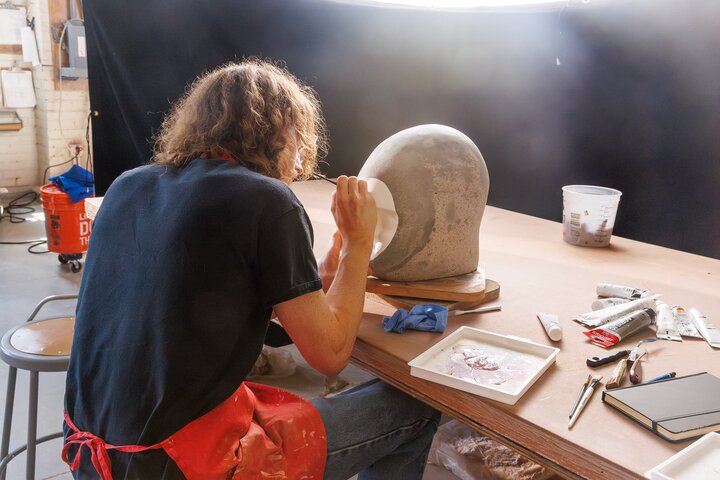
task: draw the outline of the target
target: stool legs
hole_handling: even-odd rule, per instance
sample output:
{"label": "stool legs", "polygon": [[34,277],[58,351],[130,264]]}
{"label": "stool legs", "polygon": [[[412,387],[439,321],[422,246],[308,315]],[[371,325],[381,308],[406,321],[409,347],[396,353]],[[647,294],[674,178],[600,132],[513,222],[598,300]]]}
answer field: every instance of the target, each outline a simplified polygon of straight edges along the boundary
{"label": "stool legs", "polygon": [[[2,436],[2,442],[0,448],[0,460],[4,459],[8,455],[13,411],[17,370],[15,367],[10,367],[8,375],[7,392],[4,418]],[[0,474],[0,480],[5,480],[6,474],[6,470],[2,470]]]}
{"label": "stool legs", "polygon": [[6,473],[9,462],[22,453],[27,451],[26,479],[34,480],[35,475],[36,445],[41,443],[58,438],[64,437],[63,431],[37,438],[37,420],[39,375],[39,371],[30,371],[27,444],[21,446],[10,452],[9,451],[16,384],[17,372],[17,367],[10,367],[8,376],[7,393],[2,434],[2,441],[0,445],[0,480],[6,480]]}
{"label": "stool legs", "polygon": [[38,391],[39,375],[37,371],[30,371],[29,399],[28,410],[27,454],[26,476],[27,480],[34,480],[35,476],[35,463],[37,440],[37,420],[38,398]]}

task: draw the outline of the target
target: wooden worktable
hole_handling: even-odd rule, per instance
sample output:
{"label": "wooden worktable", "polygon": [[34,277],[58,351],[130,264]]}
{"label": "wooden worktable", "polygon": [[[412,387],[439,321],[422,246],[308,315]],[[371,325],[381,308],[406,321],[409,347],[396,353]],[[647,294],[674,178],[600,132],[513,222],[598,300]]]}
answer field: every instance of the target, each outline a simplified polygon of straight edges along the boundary
{"label": "wooden worktable", "polygon": [[[665,441],[601,402],[601,390],[596,393],[572,430],[567,429],[568,413],[584,380],[591,371],[610,377],[614,364],[591,370],[585,364],[585,359],[606,351],[587,342],[581,332],[586,329],[571,319],[577,314],[591,310],[597,282],[606,282],[643,288],[662,294],[666,303],[699,308],[717,326],[720,322],[720,261],[613,236],[611,247],[597,249],[572,246],[562,241],[561,224],[487,206],[480,231],[480,265],[486,269],[487,277],[500,282],[502,312],[460,316],[451,320],[444,335],[410,331],[401,335],[384,333],[381,326],[382,314],[390,314],[394,310],[368,298],[366,311],[352,359],[354,363],[427,403],[569,478],[611,479],[636,478],[688,445],[690,441],[675,444]],[[515,405],[510,406],[409,376],[407,362],[462,325],[467,325],[503,334],[511,334],[561,348],[556,362]],[[704,371],[720,376],[720,350],[713,350],[704,340],[685,340],[681,343],[662,341],[647,345],[649,359],[643,363],[643,376],[647,379],[675,370],[679,376]],[[321,181],[295,183],[292,187],[305,206],[315,229],[315,253],[320,256],[327,249],[334,226],[329,208],[332,185]],[[564,332],[562,342],[550,342],[535,315],[539,311],[559,314]],[[651,329],[621,344],[625,349],[637,339],[655,335]]]}

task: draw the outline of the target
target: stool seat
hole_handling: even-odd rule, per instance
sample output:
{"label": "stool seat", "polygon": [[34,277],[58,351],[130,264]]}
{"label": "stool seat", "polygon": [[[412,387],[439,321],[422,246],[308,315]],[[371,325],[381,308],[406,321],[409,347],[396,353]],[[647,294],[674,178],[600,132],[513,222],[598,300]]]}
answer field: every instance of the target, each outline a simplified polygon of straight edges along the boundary
{"label": "stool seat", "polygon": [[[78,299],[76,294],[49,296],[42,300],[30,315],[26,322],[6,332],[0,340],[0,357],[9,367],[2,436],[0,444],[0,480],[5,480],[8,463],[21,453],[27,451],[26,466],[26,480],[35,480],[35,457],[37,444],[63,436],[62,431],[37,438],[38,385],[40,372],[62,372],[68,370],[75,320],[72,316],[35,320],[35,316],[45,304],[52,301]],[[10,452],[9,447],[14,404],[17,369],[29,371],[29,385],[27,443]]]}
{"label": "stool seat", "polygon": [[66,371],[69,363],[74,327],[74,317],[57,317],[48,319],[36,320],[16,327],[5,333],[0,341],[0,358],[10,366],[25,370],[51,372]]}
{"label": "stool seat", "polygon": [[11,346],[21,352],[25,353],[50,356],[66,356],[70,355],[75,321],[74,317],[56,317],[24,325],[16,329],[10,338]]}

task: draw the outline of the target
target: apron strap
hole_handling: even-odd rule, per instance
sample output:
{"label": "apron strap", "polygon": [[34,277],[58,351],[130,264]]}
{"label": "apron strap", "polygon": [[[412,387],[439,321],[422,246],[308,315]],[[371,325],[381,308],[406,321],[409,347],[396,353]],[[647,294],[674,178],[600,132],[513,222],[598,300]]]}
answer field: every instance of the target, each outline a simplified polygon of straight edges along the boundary
{"label": "apron strap", "polygon": [[[65,422],[74,433],[68,436],[62,450],[62,460],[74,471],[79,468],[83,447],[88,447],[91,453],[91,460],[93,465],[101,480],[112,480],[112,473],[111,464],[107,450],[117,450],[123,452],[133,453],[163,448],[160,443],[149,446],[133,445],[117,446],[107,443],[101,438],[89,432],[79,430],[70,419],[66,412],[63,412]],[[79,448],[75,456],[72,460],[68,460],[68,453],[71,445],[78,445]]]}

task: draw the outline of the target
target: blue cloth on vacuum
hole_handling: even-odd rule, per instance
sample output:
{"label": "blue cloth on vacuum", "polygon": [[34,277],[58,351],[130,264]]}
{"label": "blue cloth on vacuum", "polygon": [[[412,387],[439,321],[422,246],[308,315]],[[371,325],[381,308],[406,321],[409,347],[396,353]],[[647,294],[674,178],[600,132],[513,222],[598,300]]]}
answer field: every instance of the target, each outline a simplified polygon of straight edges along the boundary
{"label": "blue cloth on vacuum", "polygon": [[78,165],[73,165],[70,169],[63,173],[49,178],[49,181],[65,192],[70,197],[73,202],[77,202],[86,197],[93,195],[94,191],[93,180],[93,174]]}
{"label": "blue cloth on vacuum", "polygon": [[433,304],[420,304],[413,307],[409,312],[404,309],[398,309],[391,317],[384,317],[383,323],[383,327],[386,332],[391,332],[402,333],[407,329],[442,333],[446,329],[448,318],[448,309],[442,306]]}

